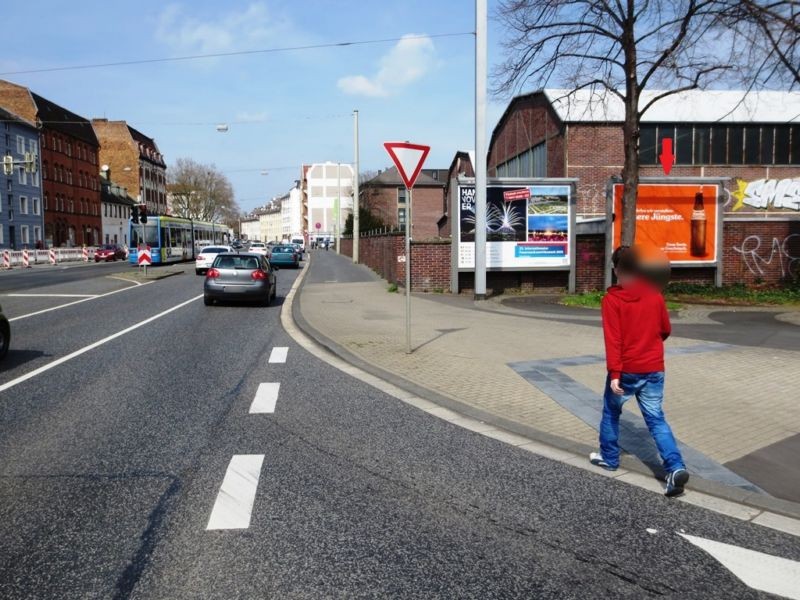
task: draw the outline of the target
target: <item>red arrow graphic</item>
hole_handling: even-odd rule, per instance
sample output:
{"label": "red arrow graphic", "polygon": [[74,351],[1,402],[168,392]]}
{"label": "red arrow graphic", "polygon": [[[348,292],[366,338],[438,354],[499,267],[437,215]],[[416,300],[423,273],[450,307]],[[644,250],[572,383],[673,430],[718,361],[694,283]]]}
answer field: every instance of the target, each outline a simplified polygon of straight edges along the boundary
{"label": "red arrow graphic", "polygon": [[669,175],[670,172],[675,159],[674,155],[673,155],[672,138],[664,138],[662,141],[662,152],[659,158],[665,174]]}

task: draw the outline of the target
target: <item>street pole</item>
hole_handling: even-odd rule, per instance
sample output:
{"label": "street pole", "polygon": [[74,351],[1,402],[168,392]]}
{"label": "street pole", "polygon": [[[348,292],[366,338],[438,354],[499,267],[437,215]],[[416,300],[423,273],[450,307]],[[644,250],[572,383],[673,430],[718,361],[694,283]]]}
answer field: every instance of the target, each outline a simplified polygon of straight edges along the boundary
{"label": "street pole", "polygon": [[359,115],[358,110],[354,110],[354,147],[355,169],[353,187],[354,194],[353,219],[353,230],[352,257],[353,263],[359,263],[359,241],[360,235],[359,212],[359,123],[358,119]]}
{"label": "street pole", "polygon": [[411,245],[410,247],[411,235],[412,201],[412,193],[410,188],[406,188],[406,195],[407,201],[405,229],[405,318],[406,340],[406,350],[407,354],[412,354],[411,341],[411,327],[410,323],[411,319]]}
{"label": "street pole", "polygon": [[475,80],[475,183],[476,187],[475,204],[475,255],[474,300],[486,300],[486,206],[487,200],[486,125],[487,67],[487,0],[476,0]]}
{"label": "street pole", "polygon": [[340,254],[340,225],[341,203],[341,163],[337,163],[338,188],[335,215],[335,251]]}

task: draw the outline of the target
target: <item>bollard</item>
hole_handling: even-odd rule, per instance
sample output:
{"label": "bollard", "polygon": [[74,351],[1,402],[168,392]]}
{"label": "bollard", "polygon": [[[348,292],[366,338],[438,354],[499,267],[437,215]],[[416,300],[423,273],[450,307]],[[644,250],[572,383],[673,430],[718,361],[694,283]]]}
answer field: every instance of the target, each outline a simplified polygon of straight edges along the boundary
{"label": "bollard", "polygon": [[3,268],[6,269],[11,269],[10,256],[10,254],[8,250],[4,250],[3,253]]}
{"label": "bollard", "polygon": [[29,252],[27,249],[23,249],[22,254],[23,268],[31,268],[29,258]]}
{"label": "bollard", "polygon": [[52,265],[56,265],[57,263],[56,257],[56,253],[54,248],[50,248],[49,253],[50,264]]}

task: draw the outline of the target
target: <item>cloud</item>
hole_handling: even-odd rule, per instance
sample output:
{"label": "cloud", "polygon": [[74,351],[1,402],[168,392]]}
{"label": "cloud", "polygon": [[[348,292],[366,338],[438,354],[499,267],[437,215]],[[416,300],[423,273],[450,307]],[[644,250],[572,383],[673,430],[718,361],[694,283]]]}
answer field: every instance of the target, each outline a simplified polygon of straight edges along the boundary
{"label": "cloud", "polygon": [[192,10],[187,10],[180,4],[171,4],[166,6],[159,16],[155,31],[156,39],[180,52],[215,53],[263,47],[264,43],[283,37],[286,32],[291,30],[291,24],[285,19],[271,14],[264,2],[252,2],[243,9],[222,13],[206,20],[192,16]]}
{"label": "cloud", "polygon": [[384,97],[395,93],[429,73],[436,65],[436,50],[430,37],[413,34],[407,34],[386,54],[380,59],[379,68],[376,74],[371,78],[364,75],[351,75],[340,78],[337,83],[337,87],[346,94],[374,97]]}

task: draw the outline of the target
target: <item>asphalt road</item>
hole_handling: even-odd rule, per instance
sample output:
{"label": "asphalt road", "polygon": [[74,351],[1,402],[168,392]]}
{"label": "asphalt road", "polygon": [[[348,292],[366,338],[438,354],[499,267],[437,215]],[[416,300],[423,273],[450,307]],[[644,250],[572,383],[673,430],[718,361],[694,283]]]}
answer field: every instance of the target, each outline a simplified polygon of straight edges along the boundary
{"label": "asphalt road", "polygon": [[[6,309],[13,321],[12,349],[0,375],[0,598],[560,598],[767,598],[747,587],[711,557],[675,534],[680,531],[800,561],[800,548],[795,537],[728,518],[540,457],[438,420],[341,373],[299,348],[280,326],[279,306],[203,306],[201,279],[188,267],[185,274],[138,287],[119,282],[119,292],[28,317],[21,297]],[[207,531],[232,456],[263,455],[248,527]],[[281,383],[273,414],[249,414],[260,383]],[[46,286],[51,294],[77,294],[109,285],[98,269],[96,278]],[[323,281],[336,279],[319,250],[314,275]],[[294,271],[279,271],[279,304],[297,275]],[[275,347],[287,349],[287,362],[269,362]],[[52,308],[75,300],[61,296],[48,298]],[[42,288],[16,288],[32,294]]]}

